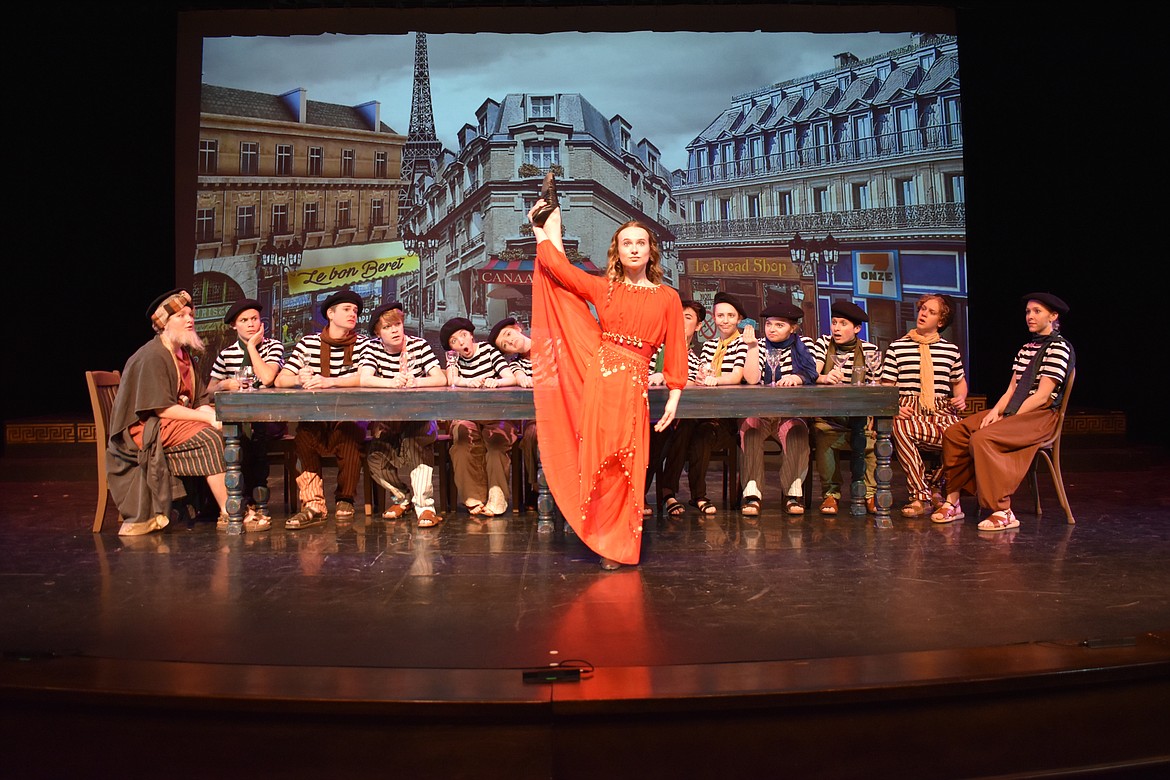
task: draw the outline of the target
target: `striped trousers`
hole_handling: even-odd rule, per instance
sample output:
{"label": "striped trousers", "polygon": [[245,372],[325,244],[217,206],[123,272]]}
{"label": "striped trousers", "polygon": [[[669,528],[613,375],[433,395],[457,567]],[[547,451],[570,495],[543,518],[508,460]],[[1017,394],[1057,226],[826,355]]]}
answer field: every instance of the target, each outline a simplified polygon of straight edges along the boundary
{"label": "striped trousers", "polygon": [[338,463],[338,474],[335,499],[353,502],[361,472],[363,446],[365,435],[363,428],[353,421],[335,422],[303,422],[298,424],[294,440],[294,444],[300,472],[320,475],[322,471],[321,455],[334,455]]}
{"label": "striped trousers", "polygon": [[[920,409],[918,396],[903,396],[899,398],[899,407],[913,409],[909,417],[899,415],[894,418],[892,435],[896,457],[907,477],[909,501],[918,500],[928,504],[932,498],[931,489],[927,482],[923,460],[919,447],[941,451],[943,444],[943,435],[948,428],[959,421],[959,416],[952,411],[941,411],[929,415]],[[943,400],[939,399],[940,409]]]}
{"label": "striped trousers", "polygon": [[164,453],[170,472],[173,476],[207,476],[225,473],[224,448],[224,441],[220,432],[213,427],[207,426],[190,436],[180,443],[164,446]]}

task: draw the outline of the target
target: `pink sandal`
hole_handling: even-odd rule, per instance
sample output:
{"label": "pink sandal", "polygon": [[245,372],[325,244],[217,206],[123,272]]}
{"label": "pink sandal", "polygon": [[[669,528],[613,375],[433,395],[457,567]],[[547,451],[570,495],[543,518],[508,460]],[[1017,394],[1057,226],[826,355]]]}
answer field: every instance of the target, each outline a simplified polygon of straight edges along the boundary
{"label": "pink sandal", "polygon": [[931,516],[932,522],[942,524],[948,523],[965,518],[965,515],[959,505],[953,504],[949,501],[945,501]]}
{"label": "pink sandal", "polygon": [[1002,531],[1017,528],[1021,525],[1010,508],[1009,509],[997,511],[978,524],[978,529],[984,531]]}

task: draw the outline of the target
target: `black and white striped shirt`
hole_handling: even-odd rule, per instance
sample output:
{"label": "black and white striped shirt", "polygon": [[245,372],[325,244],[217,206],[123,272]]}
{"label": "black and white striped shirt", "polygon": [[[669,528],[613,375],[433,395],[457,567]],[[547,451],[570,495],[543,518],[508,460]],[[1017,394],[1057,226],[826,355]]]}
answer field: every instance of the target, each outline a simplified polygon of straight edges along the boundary
{"label": "black and white striped shirt", "polygon": [[[373,368],[375,377],[387,379],[401,372],[402,353],[392,355],[388,352],[380,339],[371,339],[363,352],[359,362],[361,367]],[[426,377],[433,369],[441,367],[438,359],[430,345],[426,340],[405,335],[404,351],[407,355],[407,363],[410,375],[416,378]]]}
{"label": "black and white striped shirt", "polygon": [[[299,373],[300,369],[307,366],[316,374],[321,374],[321,335],[317,333],[304,336],[295,344],[284,366],[284,370]],[[359,334],[357,340],[352,348],[351,361],[347,366],[344,362],[344,348],[332,348],[330,352],[330,377],[339,378],[357,371],[364,352],[371,340]]]}
{"label": "black and white striped shirt", "polygon": [[456,356],[456,365],[458,369],[458,375],[461,380],[496,378],[502,378],[512,371],[507,361],[501,352],[495,347],[484,342],[477,342],[475,352],[471,358],[464,358],[461,354]]}
{"label": "black and white striped shirt", "polygon": [[521,373],[527,377],[532,379],[533,373],[533,368],[532,361],[530,356],[516,356],[511,362],[511,366],[519,373]]}
{"label": "black and white striped shirt", "polygon": [[[921,391],[920,360],[919,344],[904,335],[890,344],[885,354],[881,380],[893,382],[898,386],[900,396],[919,396]],[[946,340],[942,339],[928,346],[933,368],[935,396],[952,397],[954,385],[965,377],[964,370],[958,346]]]}
{"label": "black and white striped shirt", "polygon": [[[726,348],[721,365],[721,374],[729,374],[736,368],[741,368],[745,365],[748,345],[743,339],[739,338]],[[711,364],[721,339],[716,338],[707,341],[702,348],[700,359],[702,364],[707,365]]]}
{"label": "black and white striped shirt", "polygon": [[[812,350],[813,359],[817,362],[823,364],[832,339],[831,335],[821,335],[814,344]],[[846,358],[842,369],[847,377],[852,375],[854,350],[851,348],[845,351],[838,348],[837,355]],[[861,340],[863,354],[868,358],[872,355],[880,355],[880,351],[876,344]]]}
{"label": "black and white striped shirt", "polygon": [[[1033,394],[1039,389],[1039,380],[1043,377],[1052,378],[1056,385],[1051,397],[1054,404],[1058,402],[1073,358],[1073,351],[1070,344],[1062,338],[1053,340],[1045,352],[1035,381],[1029,391],[1029,395]],[[1011,370],[1017,381],[1021,378],[1039,347],[1040,342],[1033,340],[1023,345],[1016,356]]]}
{"label": "black and white striped shirt", "polygon": [[[210,379],[220,381],[234,377],[236,372],[243,364],[246,352],[238,340],[222,350],[213,363],[210,373]],[[284,357],[284,347],[282,343],[274,339],[265,338],[257,346],[257,350],[265,363],[275,363],[279,369],[283,363]]]}
{"label": "black and white striped shirt", "polygon": [[[794,373],[793,365],[792,348],[781,349],[781,361],[778,366],[776,373],[778,377],[784,377]],[[759,338],[758,362],[761,374],[761,383],[765,380],[767,374],[766,367],[766,359],[768,343],[766,338]],[[809,353],[815,357],[813,340],[807,336],[801,334],[800,338]]]}

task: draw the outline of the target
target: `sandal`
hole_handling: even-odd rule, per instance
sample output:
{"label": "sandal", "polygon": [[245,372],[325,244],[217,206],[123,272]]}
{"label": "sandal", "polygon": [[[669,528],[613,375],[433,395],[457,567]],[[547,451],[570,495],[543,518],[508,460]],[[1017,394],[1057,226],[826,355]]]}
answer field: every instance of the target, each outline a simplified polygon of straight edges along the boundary
{"label": "sandal", "polygon": [[785,513],[789,515],[804,515],[805,509],[803,498],[792,496],[787,499],[785,507]]}
{"label": "sandal", "polygon": [[298,530],[326,523],[327,513],[309,508],[303,508],[285,521],[285,528],[289,530]]}
{"label": "sandal", "polygon": [[922,501],[916,499],[901,508],[901,514],[906,517],[920,517],[926,513],[926,509]]}
{"label": "sandal", "polygon": [[749,496],[744,499],[741,506],[741,514],[748,517],[755,517],[759,515],[761,503],[760,498],[755,496]]}
{"label": "sandal", "polygon": [[246,533],[252,533],[268,531],[271,527],[271,518],[254,507],[250,507],[243,521],[244,525],[244,529]]}
{"label": "sandal", "polygon": [[670,496],[665,499],[664,505],[664,509],[669,516],[673,518],[679,518],[685,514],[686,508],[684,504],[680,502],[673,496]]}
{"label": "sandal", "polygon": [[984,531],[1000,531],[1018,528],[1020,524],[1011,509],[996,511],[978,524],[978,529]]}
{"label": "sandal", "polygon": [[418,514],[417,526],[421,528],[426,528],[435,526],[442,522],[443,517],[437,514],[432,510],[428,508]]}
{"label": "sandal", "polygon": [[488,509],[486,504],[482,502],[475,502],[477,503],[468,505],[468,512],[474,517],[490,518],[495,517],[495,513]]}
{"label": "sandal", "polygon": [[717,511],[717,507],[706,498],[698,498],[700,499],[689,501],[691,505],[698,509],[701,514],[706,515],[714,515]]}
{"label": "sandal", "polygon": [[397,520],[403,517],[403,515],[408,511],[408,505],[396,504],[386,509],[381,516],[383,520]]}
{"label": "sandal", "polygon": [[948,501],[944,501],[942,505],[931,516],[932,522],[941,524],[963,519],[965,515],[959,505],[955,505]]}

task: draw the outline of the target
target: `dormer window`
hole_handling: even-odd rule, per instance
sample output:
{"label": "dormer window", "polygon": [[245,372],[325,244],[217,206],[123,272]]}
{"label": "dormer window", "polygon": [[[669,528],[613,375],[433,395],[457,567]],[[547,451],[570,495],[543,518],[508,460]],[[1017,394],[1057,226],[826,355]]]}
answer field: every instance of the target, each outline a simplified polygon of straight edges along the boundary
{"label": "dormer window", "polygon": [[929,71],[936,59],[936,53],[933,49],[920,54],[917,61],[924,72]]}
{"label": "dormer window", "polygon": [[892,63],[888,62],[877,64],[875,71],[877,77],[879,81],[884,82],[888,79],[892,71]]}
{"label": "dormer window", "polygon": [[552,96],[534,96],[529,98],[529,119],[551,119],[555,117],[554,106],[554,100]]}

